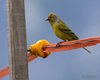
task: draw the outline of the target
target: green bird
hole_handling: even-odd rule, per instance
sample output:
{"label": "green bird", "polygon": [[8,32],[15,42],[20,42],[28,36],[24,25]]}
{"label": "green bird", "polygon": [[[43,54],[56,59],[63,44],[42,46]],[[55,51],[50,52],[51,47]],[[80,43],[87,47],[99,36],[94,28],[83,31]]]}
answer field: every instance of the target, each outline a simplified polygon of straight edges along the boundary
{"label": "green bird", "polygon": [[[77,35],[63,22],[55,13],[51,13],[48,15],[48,19],[47,17],[46,21],[50,21],[49,22],[55,35],[59,38],[63,40],[63,42],[68,41],[74,40],[78,40],[79,39]],[[83,48],[89,53],[91,53],[89,50],[84,47]],[[60,42],[61,43],[60,41],[57,45],[58,46],[60,46]]]}

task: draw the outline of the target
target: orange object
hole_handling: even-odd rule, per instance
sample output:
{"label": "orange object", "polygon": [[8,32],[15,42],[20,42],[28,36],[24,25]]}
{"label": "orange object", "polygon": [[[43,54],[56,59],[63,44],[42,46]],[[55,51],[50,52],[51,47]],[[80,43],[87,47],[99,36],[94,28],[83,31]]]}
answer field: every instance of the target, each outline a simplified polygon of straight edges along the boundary
{"label": "orange object", "polygon": [[0,78],[2,78],[9,74],[9,67],[7,67],[1,70],[0,71]]}
{"label": "orange object", "polygon": [[[84,47],[96,45],[98,43],[100,43],[100,36],[96,37],[93,37],[79,40],[75,40],[61,43],[59,47],[56,47],[56,44],[48,44],[42,47],[44,48],[42,49],[44,53],[53,52],[57,52],[66,50],[70,50]],[[9,67],[7,67],[1,70],[0,71],[0,78],[2,78],[9,74]],[[37,56],[33,55],[34,54],[29,54],[28,57],[28,62],[29,62],[35,59]],[[37,48],[38,48],[38,47],[37,46]]]}
{"label": "orange object", "polygon": [[[1,70],[0,71],[0,78],[2,78],[8,75],[9,73],[9,67],[7,67]],[[35,59],[36,57],[33,55],[28,55],[28,62],[29,62]]]}
{"label": "orange object", "polygon": [[56,44],[49,44],[45,46],[44,52],[57,52],[62,51],[75,49],[84,47],[96,45],[98,43],[100,43],[100,36],[96,37],[93,37],[79,40],[68,41],[66,42],[62,42],[59,47],[56,47]]}

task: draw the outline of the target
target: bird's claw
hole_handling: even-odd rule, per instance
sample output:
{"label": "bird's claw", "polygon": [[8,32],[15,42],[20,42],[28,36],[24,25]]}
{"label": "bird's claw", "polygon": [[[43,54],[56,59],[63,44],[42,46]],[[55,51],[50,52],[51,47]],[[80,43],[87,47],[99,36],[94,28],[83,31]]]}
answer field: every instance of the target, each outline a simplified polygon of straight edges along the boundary
{"label": "bird's claw", "polygon": [[59,45],[65,41],[60,41],[62,42],[58,42],[56,45],[56,47],[60,47],[62,45]]}
{"label": "bird's claw", "polygon": [[60,43],[58,43],[57,42],[56,47],[60,47]]}

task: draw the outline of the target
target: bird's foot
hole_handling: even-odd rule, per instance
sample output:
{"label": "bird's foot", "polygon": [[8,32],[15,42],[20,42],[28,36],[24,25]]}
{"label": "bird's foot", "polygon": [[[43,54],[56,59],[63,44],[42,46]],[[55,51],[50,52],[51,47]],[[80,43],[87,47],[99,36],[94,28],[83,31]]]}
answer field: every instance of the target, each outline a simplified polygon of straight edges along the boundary
{"label": "bird's foot", "polygon": [[62,42],[58,42],[56,45],[56,47],[60,47],[61,45],[60,44],[66,41],[60,41]]}

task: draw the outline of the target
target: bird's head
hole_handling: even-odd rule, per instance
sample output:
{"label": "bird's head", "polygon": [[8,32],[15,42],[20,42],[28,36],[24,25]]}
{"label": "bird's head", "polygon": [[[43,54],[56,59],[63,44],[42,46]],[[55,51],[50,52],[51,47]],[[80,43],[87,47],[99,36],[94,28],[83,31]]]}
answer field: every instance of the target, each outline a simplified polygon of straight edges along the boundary
{"label": "bird's head", "polygon": [[45,20],[48,21],[51,23],[55,23],[53,22],[57,21],[58,17],[55,15],[57,14],[51,13],[47,16],[49,17]]}

